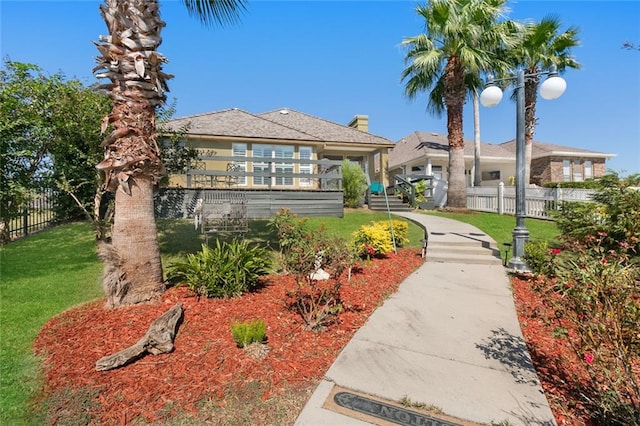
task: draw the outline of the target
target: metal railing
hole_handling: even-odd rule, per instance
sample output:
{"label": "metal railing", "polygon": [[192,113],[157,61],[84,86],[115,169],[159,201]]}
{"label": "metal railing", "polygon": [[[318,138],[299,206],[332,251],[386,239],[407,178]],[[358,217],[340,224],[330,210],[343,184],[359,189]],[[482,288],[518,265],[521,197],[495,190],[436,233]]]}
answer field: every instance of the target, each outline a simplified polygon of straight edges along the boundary
{"label": "metal railing", "polygon": [[[215,155],[199,156],[198,162],[200,166],[189,169],[186,174],[188,187],[212,187],[216,188],[245,187],[274,189],[292,187],[303,189],[337,190],[342,189],[342,161],[323,159],[319,160],[261,157],[221,156]],[[227,163],[226,170],[206,168],[205,161],[215,161],[222,164]],[[310,172],[293,172],[297,163],[299,171],[302,166],[309,166]],[[296,178],[299,184],[293,185]],[[260,169],[256,169],[256,165],[260,165]]]}

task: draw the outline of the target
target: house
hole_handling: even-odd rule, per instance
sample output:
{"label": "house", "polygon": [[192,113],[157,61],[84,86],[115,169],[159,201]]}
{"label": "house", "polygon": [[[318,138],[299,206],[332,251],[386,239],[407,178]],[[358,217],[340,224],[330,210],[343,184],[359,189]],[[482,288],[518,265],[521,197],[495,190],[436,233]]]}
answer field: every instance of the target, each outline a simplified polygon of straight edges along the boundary
{"label": "house", "polygon": [[[531,183],[541,186],[549,182],[577,181],[604,176],[606,172],[606,160],[616,155],[534,141],[532,149],[531,176]],[[416,131],[398,141],[389,154],[389,176],[400,174],[426,174],[442,180],[449,180],[447,175],[449,146],[446,134],[442,134]],[[513,185],[515,173],[516,144],[514,140],[498,144],[480,143],[481,186],[497,186],[501,182],[507,185]],[[464,139],[465,174],[467,178],[467,185],[472,186],[474,175],[474,140]]]}
{"label": "house", "polygon": [[234,108],[173,119],[166,123],[167,130],[177,130],[184,126],[188,126],[185,143],[199,151],[199,159],[185,174],[171,176],[169,186],[187,188],[230,188],[250,190],[287,190],[304,191],[340,189],[340,164],[345,158],[360,165],[370,181],[388,182],[387,169],[388,150],[394,146],[392,140],[368,133],[368,116],[356,115],[346,126],[291,109],[285,108],[257,114]]}

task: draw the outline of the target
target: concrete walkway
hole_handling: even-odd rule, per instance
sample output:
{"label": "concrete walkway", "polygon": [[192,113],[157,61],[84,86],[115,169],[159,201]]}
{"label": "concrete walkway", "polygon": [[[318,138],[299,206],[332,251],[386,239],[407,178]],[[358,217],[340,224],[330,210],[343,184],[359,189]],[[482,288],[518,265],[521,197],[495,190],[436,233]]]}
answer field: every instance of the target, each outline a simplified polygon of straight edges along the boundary
{"label": "concrete walkway", "polygon": [[[397,213],[402,216],[424,225],[428,232],[427,262],[401,284],[399,290],[377,309],[339,355],[295,422],[297,426],[392,424],[423,425],[474,425],[479,424],[522,425],[552,425],[556,424],[533,367],[521,333],[507,275],[494,241],[475,227],[453,220],[417,213]],[[401,400],[405,406],[418,404],[435,409],[426,417],[402,410]]]}

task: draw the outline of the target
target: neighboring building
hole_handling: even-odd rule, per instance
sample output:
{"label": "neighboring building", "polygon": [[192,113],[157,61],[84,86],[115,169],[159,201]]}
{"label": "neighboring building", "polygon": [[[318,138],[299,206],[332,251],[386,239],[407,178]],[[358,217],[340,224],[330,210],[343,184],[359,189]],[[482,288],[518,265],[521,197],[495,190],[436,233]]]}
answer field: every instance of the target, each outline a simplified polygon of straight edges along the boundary
{"label": "neighboring building", "polygon": [[170,120],[165,126],[170,130],[176,130],[189,125],[185,143],[199,151],[199,161],[184,175],[171,175],[169,185],[186,188],[231,187],[245,189],[280,189],[303,190],[326,189],[327,176],[339,176],[334,173],[342,160],[347,159],[360,165],[370,181],[388,182],[387,169],[388,150],[394,146],[391,140],[368,133],[368,116],[358,115],[346,126],[290,109],[281,109],[259,114],[253,114],[236,108],[189,116]]}
{"label": "neighboring building", "polygon": [[[606,160],[616,155],[534,141],[532,151],[531,184],[542,185],[549,182],[578,181],[603,176],[606,172]],[[449,146],[446,134],[423,132],[414,132],[397,142],[389,154],[389,175],[402,174],[427,174],[446,181],[448,177],[447,171]],[[481,142],[480,154],[481,186],[496,186],[501,182],[511,186],[514,182],[516,149],[515,140],[499,144],[492,144]],[[474,174],[474,141],[465,139],[465,174],[467,178],[467,185],[472,186]]]}

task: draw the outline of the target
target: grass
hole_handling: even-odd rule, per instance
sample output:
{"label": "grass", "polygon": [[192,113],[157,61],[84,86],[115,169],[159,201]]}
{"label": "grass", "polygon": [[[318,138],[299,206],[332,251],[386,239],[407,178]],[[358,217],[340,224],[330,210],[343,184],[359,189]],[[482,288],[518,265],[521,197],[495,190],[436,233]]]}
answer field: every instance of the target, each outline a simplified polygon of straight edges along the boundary
{"label": "grass", "polygon": [[[77,304],[102,297],[101,278],[102,267],[96,255],[95,242],[91,228],[87,223],[74,223],[57,227],[14,242],[0,248],[0,424],[43,424],[39,414],[29,410],[29,402],[41,388],[40,367],[39,360],[33,355],[32,344],[38,332],[50,318]],[[157,224],[163,265],[167,265],[189,253],[199,251],[204,239],[189,220],[159,220]],[[323,225],[329,233],[341,236],[349,240],[353,231],[363,224],[379,220],[388,220],[387,213],[372,213],[365,210],[347,211],[344,218],[326,217],[309,219],[309,226],[316,227]],[[246,238],[253,242],[268,246],[275,243],[269,233],[266,220],[251,221]],[[419,247],[423,231],[411,222],[409,229],[411,241],[409,246]]]}
{"label": "grass", "polygon": [[[31,410],[29,401],[41,391],[40,362],[33,354],[32,345],[37,334],[48,319],[77,304],[103,296],[100,280],[102,267],[95,253],[95,242],[90,226],[85,223],[74,223],[44,231],[0,248],[0,425],[43,424],[44,414]],[[189,220],[158,220],[159,242],[164,265],[199,250],[204,239]],[[324,227],[328,233],[350,240],[352,233],[365,223],[389,219],[387,213],[359,210],[346,210],[344,218],[326,217],[308,219],[309,226],[316,228]],[[515,219],[510,216],[501,216],[489,213],[462,213],[426,212],[470,223],[487,233],[499,244],[510,242]],[[267,246],[275,246],[265,220],[250,221],[249,231],[245,237],[252,242]],[[526,220],[532,239],[555,239],[559,232],[552,221]],[[420,247],[424,231],[418,226],[409,221],[409,247]],[[249,411],[244,414],[248,420],[253,415],[243,402],[238,404]]]}
{"label": "grass", "polygon": [[0,424],[41,424],[35,419],[26,419],[25,414],[29,400],[41,387],[39,360],[33,355],[32,344],[37,334],[48,319],[79,303],[101,297],[102,291],[100,280],[101,266],[95,253],[95,242],[90,226],[83,223],[73,223],[39,233],[0,248]]}
{"label": "grass", "polygon": [[[513,229],[515,226],[515,217],[507,215],[500,215],[492,213],[471,211],[465,212],[425,211],[425,214],[430,214],[457,220],[475,226],[490,236],[496,241],[498,248],[502,250],[505,243],[512,243],[513,239]],[[530,233],[529,241],[554,241],[561,235],[555,223],[547,220],[531,219],[525,219],[525,225]]]}

